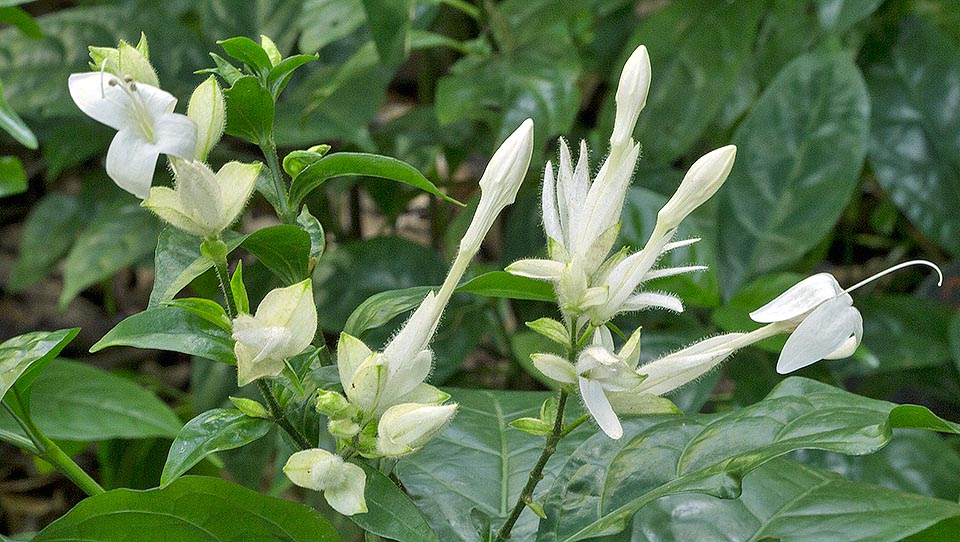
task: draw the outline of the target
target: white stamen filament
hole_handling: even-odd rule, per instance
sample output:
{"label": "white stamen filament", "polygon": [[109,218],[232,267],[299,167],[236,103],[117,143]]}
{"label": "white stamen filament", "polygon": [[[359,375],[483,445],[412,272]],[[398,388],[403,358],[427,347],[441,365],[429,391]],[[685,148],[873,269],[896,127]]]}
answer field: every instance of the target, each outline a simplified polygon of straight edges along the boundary
{"label": "white stamen filament", "polygon": [[943,278],[943,274],[940,268],[935,264],[926,260],[913,260],[901,263],[873,275],[865,279],[846,289],[844,292],[849,293],[879,278],[903,268],[914,265],[924,265],[930,267],[936,271],[938,275],[938,287],[942,286]]}

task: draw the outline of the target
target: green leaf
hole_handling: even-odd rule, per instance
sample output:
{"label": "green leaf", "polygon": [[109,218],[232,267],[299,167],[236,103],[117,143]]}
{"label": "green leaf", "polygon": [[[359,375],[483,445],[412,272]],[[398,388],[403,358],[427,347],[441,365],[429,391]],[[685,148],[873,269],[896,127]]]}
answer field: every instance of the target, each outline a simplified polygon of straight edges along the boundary
{"label": "green leaf", "polygon": [[13,110],[5,100],[3,92],[3,85],[0,81],[0,129],[6,132],[23,145],[31,149],[35,149],[39,146],[36,137],[19,116]]}
{"label": "green leaf", "polygon": [[281,61],[269,71],[267,78],[267,87],[271,92],[275,99],[283,90],[296,70],[306,64],[317,59],[318,55],[304,55],[302,54],[289,57]]}
{"label": "green leaf", "polygon": [[65,542],[80,539],[90,542],[111,542],[123,539],[142,538],[146,532],[156,542],[255,540],[259,542],[335,542],[340,538],[330,523],[317,512],[303,505],[263,495],[220,479],[201,477],[184,477],[164,488],[141,491],[119,489],[85,499],[65,515],[44,529],[34,538],[34,542]]}
{"label": "green leaf", "polygon": [[[213,267],[213,263],[200,253],[200,239],[170,226],[160,233],[156,250],[154,267],[155,271],[154,284],[148,307],[153,308],[166,301],[170,301],[192,281]],[[238,247],[247,237],[225,231],[224,238],[228,254]]]}
{"label": "green leaf", "polygon": [[90,351],[95,352],[111,346],[129,346],[139,348],[150,348],[177,352],[198,356],[232,365],[236,363],[233,352],[233,341],[230,334],[219,326],[185,309],[171,306],[159,306],[133,315],[122,321],[91,347]]}
{"label": "green leaf", "polygon": [[[83,442],[160,437],[172,439],[183,425],[174,412],[151,392],[131,381],[89,365],[59,359],[49,365],[37,377],[32,386],[30,410],[34,422],[49,437],[56,440]],[[0,419],[0,427],[19,433],[19,428],[9,419]]]}
{"label": "green leaf", "polygon": [[960,311],[954,315],[950,322],[949,333],[948,339],[951,350],[954,363],[957,368],[960,369]]}
{"label": "green leaf", "polygon": [[283,158],[282,166],[285,172],[293,178],[297,176],[306,167],[323,158],[330,149],[330,145],[320,145],[309,150],[296,150],[289,153]]}
{"label": "green leaf", "polygon": [[298,20],[299,26],[303,31],[299,39],[299,49],[306,52],[319,51],[329,44],[349,35],[362,26],[366,19],[362,0],[306,0],[303,4],[301,16]]}
{"label": "green leaf", "polygon": [[102,210],[80,235],[67,257],[64,266],[64,283],[59,302],[61,308],[65,308],[73,298],[89,286],[108,278],[121,269],[139,261],[149,254],[153,248],[153,240],[159,234],[161,226],[153,214],[136,204],[128,204],[119,206],[109,206]]}
{"label": "green leaf", "polygon": [[359,463],[366,475],[365,496],[368,512],[351,516],[351,520],[365,530],[380,536],[400,542],[439,542],[437,534],[433,531],[413,501],[392,481],[376,469],[364,463]]}
{"label": "green leaf", "polygon": [[309,257],[312,259],[319,259],[322,255],[325,248],[326,240],[324,231],[318,219],[311,214],[306,206],[303,206],[300,213],[297,217],[297,222],[302,229],[307,232],[310,238],[310,248]]}
{"label": "green leaf", "polygon": [[414,0],[363,0],[363,6],[373,39],[381,62],[385,64],[397,64],[404,60],[410,47],[409,34],[411,23],[411,18],[414,6]]}
{"label": "green leaf", "polygon": [[243,280],[242,265],[242,261],[238,261],[236,269],[230,281],[230,289],[236,305],[236,309],[239,314],[249,314],[250,310],[249,297]]}
{"label": "green leaf", "polygon": [[525,417],[511,421],[508,425],[513,428],[532,435],[541,436],[545,436],[551,433],[553,426],[551,423],[547,423],[538,418]]}
{"label": "green leaf", "polygon": [[377,293],[367,299],[352,312],[346,322],[344,332],[361,339],[367,331],[384,325],[394,318],[415,308],[423,301],[428,292],[438,288],[425,286],[414,287]]}
{"label": "green leaf", "polygon": [[[459,406],[457,415],[443,433],[432,441],[422,450],[398,463],[396,471],[408,492],[443,542],[476,542],[475,528],[471,521],[471,511],[475,509],[492,519],[493,525],[499,526],[507,517],[542,450],[542,444],[527,434],[509,427],[509,422],[518,418],[539,416],[541,402],[549,395],[545,393],[466,390],[449,390]],[[522,514],[512,534],[512,540],[532,540],[538,520],[533,514]],[[555,458],[566,457],[592,430],[580,428],[561,440]],[[549,461],[544,471],[544,477],[533,498],[542,502],[562,464],[558,461]]]}
{"label": "green leaf", "polygon": [[250,76],[243,76],[236,80],[230,88],[224,91],[226,110],[225,132],[257,145],[266,144],[271,140],[275,111],[274,99],[270,91],[264,87],[256,77]]}
{"label": "green leaf", "polygon": [[491,297],[524,300],[542,301],[552,303],[556,301],[552,285],[548,282],[513,275],[503,271],[495,271],[483,274],[474,278],[459,286],[456,291]]}
{"label": "green leaf", "polygon": [[51,332],[38,331],[14,337],[7,340],[0,344],[0,400],[19,381],[19,389],[24,391],[29,389],[32,383],[48,363],[59,354],[66,345],[73,340],[79,332],[79,327]]}
{"label": "green leaf", "polygon": [[848,53],[806,54],[790,63],[769,86],[737,130],[733,139],[740,152],[729,178],[722,190],[718,214],[720,274],[725,295],[731,296],[743,281],[761,273],[777,270],[798,260],[832,230],[858,182],[868,138],[870,104],[860,73]]}
{"label": "green leaf", "polygon": [[873,106],[869,154],[870,164],[879,182],[897,206],[924,234],[955,256],[960,256],[960,219],[955,211],[960,205],[960,135],[955,128],[960,115],[960,104],[953,98],[960,89],[960,49],[930,23],[919,19],[909,18],[902,23],[896,42],[890,50],[889,58],[868,68],[868,85]]}
{"label": "green leaf", "polygon": [[[686,0],[672,3],[644,21],[630,38],[612,74],[610,88],[615,90],[623,63],[639,44],[646,44],[655,76],[645,107],[638,120],[635,138],[643,144],[643,159],[658,164],[668,164],[688,151],[719,112],[730,94],[754,42],[759,20],[766,3],[758,0],[732,3],[714,2],[705,4],[696,0]],[[605,135],[613,129],[612,91],[607,109]]]}
{"label": "green leaf", "polygon": [[28,183],[25,171],[19,159],[13,156],[0,156],[0,197],[4,197],[24,193],[28,188]]}
{"label": "green leaf", "polygon": [[264,74],[270,71],[273,65],[267,52],[258,44],[249,38],[242,36],[238,36],[217,42],[229,56],[247,65],[252,71]]}
{"label": "green leaf", "polygon": [[208,456],[220,451],[235,449],[262,438],[273,425],[271,421],[247,416],[238,410],[218,408],[204,412],[184,425],[172,443],[160,480],[161,487],[167,486]]}
{"label": "green leaf", "polygon": [[18,29],[26,36],[34,39],[38,39],[43,37],[41,30],[35,20],[25,11],[19,7],[0,6],[0,24],[8,24]]}
{"label": "green leaf", "polygon": [[[862,312],[864,323],[863,343],[873,354],[879,363],[879,370],[885,371],[944,364],[952,358],[948,342],[948,330],[951,313],[950,308],[933,300],[906,295],[882,295],[878,296],[859,296],[854,305]],[[863,374],[863,364],[847,363],[842,366],[845,372]]]}
{"label": "green leaf", "polygon": [[569,345],[570,341],[569,333],[564,325],[558,321],[553,319],[544,317],[531,322],[526,322],[526,326],[552,341],[565,347]]}
{"label": "green leaf", "polygon": [[264,228],[248,235],[241,245],[252,254],[278,277],[288,285],[303,281],[308,275],[311,239],[308,233],[296,226],[283,224]]}
{"label": "green leaf", "polygon": [[815,381],[794,377],[784,381],[764,400],[749,407],[718,415],[635,420],[622,441],[611,441],[600,434],[587,441],[570,457],[544,504],[548,517],[540,526],[538,541],[572,541],[621,532],[638,510],[662,497],[679,493],[702,493],[722,498],[732,498],[740,494],[742,477],[755,468],[790,451],[811,448],[856,455],[876,452],[890,441],[893,428],[913,428],[960,433],[960,425],[942,420],[923,407],[895,404],[861,397]]}
{"label": "green leaf", "polygon": [[418,188],[452,203],[463,206],[460,202],[444,194],[415,168],[399,160],[385,156],[365,153],[354,153],[342,152],[326,156],[303,169],[294,179],[290,192],[289,203],[292,208],[298,207],[304,197],[327,180],[343,176],[368,176],[401,182]]}
{"label": "green leaf", "polygon": [[19,257],[15,263],[6,287],[10,291],[16,293],[25,290],[45,277],[60,258],[68,252],[82,227],[83,215],[79,199],[75,196],[59,194],[47,194],[34,205],[28,214],[21,238]]}
{"label": "green leaf", "polygon": [[225,310],[221,305],[211,300],[203,298],[181,298],[162,303],[163,305],[177,307],[186,310],[203,319],[219,327],[229,333],[232,329],[232,323]]}

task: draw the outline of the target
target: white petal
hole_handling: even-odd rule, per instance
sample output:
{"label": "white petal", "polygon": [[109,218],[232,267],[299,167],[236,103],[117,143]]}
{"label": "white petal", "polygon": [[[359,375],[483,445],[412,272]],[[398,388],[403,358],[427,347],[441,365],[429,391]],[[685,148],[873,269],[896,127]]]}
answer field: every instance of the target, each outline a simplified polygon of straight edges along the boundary
{"label": "white petal", "polygon": [[432,368],[433,355],[430,350],[423,350],[411,359],[405,360],[397,363],[393,360],[387,359],[389,369],[388,396],[382,404],[386,408],[386,401],[395,402],[396,398],[408,393],[425,381]]}
{"label": "white petal", "polygon": [[853,355],[859,345],[859,339],[855,336],[850,336],[839,348],[830,354],[823,357],[823,359],[835,360],[836,359],[843,359]]}
{"label": "white petal", "polygon": [[682,240],[668,243],[663,247],[661,253],[665,253],[673,250],[679,248],[691,245],[701,240],[701,238],[692,238],[690,239]]}
{"label": "white petal", "polygon": [[609,295],[609,288],[606,286],[595,287],[587,288],[581,297],[580,304],[579,304],[582,309],[599,306],[607,302]]}
{"label": "white petal", "polygon": [[546,353],[536,353],[531,356],[534,366],[545,376],[551,379],[564,384],[572,384],[576,383],[576,374],[573,365],[565,359],[557,355]]}
{"label": "white petal", "polygon": [[383,353],[391,363],[400,363],[410,360],[427,348],[439,322],[443,307],[435,294],[431,290],[405,324],[384,349]]}
{"label": "white petal", "polygon": [[[173,95],[159,88],[138,81],[133,92],[138,96],[141,103],[148,114],[155,119],[172,112],[174,110],[177,100]],[[184,158],[189,159],[193,158],[192,153]]]}
{"label": "white petal", "polygon": [[684,308],[681,300],[675,295],[651,292],[641,292],[628,297],[622,306],[620,310],[626,312],[641,310],[652,307],[661,308],[677,312],[683,312]]}
{"label": "white petal", "polygon": [[617,416],[605,395],[602,386],[598,383],[580,377],[579,382],[581,394],[585,405],[602,430],[612,439],[620,439],[623,435],[623,429]]}
{"label": "white petal", "polygon": [[858,311],[852,307],[852,300],[848,294],[844,294],[822,304],[809,314],[789,337],[781,352],[777,366],[778,373],[785,374],[813,364],[841,348],[851,335],[855,332],[862,321]]}
{"label": "white petal", "polygon": [[709,268],[706,266],[687,266],[683,267],[671,267],[652,270],[645,274],[643,278],[643,282],[659,278],[668,277],[691,272],[703,271]]}
{"label": "white petal", "polygon": [[106,160],[106,170],[111,179],[121,188],[141,199],[148,198],[159,153],[156,145],[145,140],[137,131],[124,129],[118,132],[114,138],[108,150]]}
{"label": "white petal", "polygon": [[323,491],[323,495],[330,506],[342,514],[349,516],[360,513],[364,513],[368,511],[365,501],[365,474],[362,468],[346,461],[343,465],[343,482],[337,486],[329,487]]}
{"label": "white petal", "polygon": [[194,122],[187,116],[174,113],[169,113],[156,116],[153,124],[154,138],[157,148],[160,152],[188,160],[193,159],[197,143],[197,128]]}
{"label": "white petal", "polygon": [[450,398],[449,394],[431,385],[425,383],[421,383],[411,391],[396,398],[395,401],[398,403],[414,403],[440,405]]}
{"label": "white petal", "polygon": [[820,273],[807,278],[793,286],[765,305],[750,313],[750,317],[756,322],[769,323],[791,320],[808,312],[824,302],[841,294],[843,290],[832,275],[825,273]]}
{"label": "white petal", "polygon": [[108,73],[94,72],[71,74],[68,80],[69,93],[80,110],[95,120],[117,130],[129,129],[135,127],[136,121],[133,114],[130,96],[117,85],[109,85],[108,82],[116,77]]}
{"label": "white petal", "polygon": [[562,244],[564,243],[564,239],[557,206],[556,193],[556,180],[554,176],[552,164],[548,161],[545,167],[541,201],[544,229],[547,236]]}
{"label": "white petal", "polygon": [[540,280],[557,281],[559,280],[564,269],[564,264],[556,261],[543,259],[525,259],[512,263],[504,269],[511,274]]}
{"label": "white petal", "polygon": [[227,227],[235,222],[253,193],[262,165],[258,163],[246,164],[238,162],[228,162],[216,173],[216,180],[220,186],[223,197],[224,221]]}
{"label": "white petal", "polygon": [[337,361],[338,371],[342,385],[345,389],[350,384],[360,366],[373,352],[359,339],[343,332],[338,339],[337,350]]}

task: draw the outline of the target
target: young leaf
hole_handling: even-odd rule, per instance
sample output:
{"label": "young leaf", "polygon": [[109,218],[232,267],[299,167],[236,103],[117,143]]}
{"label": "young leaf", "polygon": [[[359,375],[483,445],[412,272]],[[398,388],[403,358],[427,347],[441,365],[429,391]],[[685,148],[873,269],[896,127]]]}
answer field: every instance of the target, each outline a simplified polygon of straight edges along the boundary
{"label": "young leaf", "polygon": [[367,299],[351,313],[344,327],[345,332],[360,339],[370,330],[384,325],[397,316],[415,308],[422,302],[429,291],[439,289],[432,287],[418,286],[410,288],[381,292],[372,296]]}
{"label": "young leaf", "polygon": [[[310,237],[310,251],[309,256],[311,260],[319,259],[323,253],[325,248],[325,233],[318,219],[311,214],[306,206],[303,206],[300,213],[297,218],[297,222],[303,230],[307,232]],[[310,266],[315,265],[315,260]]]}
{"label": "young leaf", "polygon": [[311,240],[309,234],[296,226],[290,225],[277,225],[259,230],[247,236],[241,245],[256,257],[278,277],[288,285],[296,283],[307,277],[311,244]]}
{"label": "young leaf", "polygon": [[282,166],[284,170],[291,178],[295,178],[304,168],[318,161],[325,156],[330,149],[330,145],[318,145],[306,150],[297,150],[289,152],[283,159]]}
{"label": "young leaf", "polygon": [[258,417],[251,417],[238,410],[217,408],[203,413],[189,421],[179,432],[171,446],[160,480],[161,487],[166,487],[206,457],[217,452],[238,448],[262,438],[273,426],[272,422]]}
{"label": "young leaf", "polygon": [[234,299],[238,313],[243,314],[249,314],[250,310],[249,299],[245,285],[243,281],[242,268],[242,261],[239,261],[233,276],[230,281],[230,285],[231,293]]}
{"label": "young leaf", "polygon": [[551,318],[544,317],[531,322],[526,322],[526,326],[547,338],[563,346],[568,346],[570,341],[567,330],[563,324]]}
{"label": "young leaf", "polygon": [[552,303],[556,301],[552,286],[546,282],[513,275],[502,271],[494,271],[476,277],[459,286],[456,291],[492,297],[522,300],[544,301]]}
{"label": "young leaf", "polygon": [[0,344],[0,400],[19,381],[19,390],[28,390],[32,382],[43,369],[79,332],[79,327],[51,332],[44,332],[40,331],[14,337],[7,340]]}
{"label": "young leaf", "polygon": [[245,64],[253,71],[262,74],[266,74],[273,66],[270,57],[263,47],[247,37],[239,36],[217,42],[229,56]]}
{"label": "young leaf", "polygon": [[217,303],[211,300],[203,298],[182,298],[162,303],[163,305],[182,308],[219,327],[228,333],[232,330],[232,325],[231,321],[223,307]]}
{"label": "young leaf", "polygon": [[538,418],[524,417],[509,422],[509,426],[529,434],[537,436],[544,436],[550,434],[553,428],[552,424],[546,423],[542,420]]}
{"label": "young leaf", "polygon": [[301,54],[289,57],[276,64],[268,73],[266,82],[267,87],[276,99],[283,90],[296,70],[300,67],[308,63],[317,59],[319,55],[307,55]]}
{"label": "young leaf", "polygon": [[255,76],[243,76],[235,81],[232,87],[224,91],[226,106],[226,119],[225,132],[257,145],[269,143],[272,134],[275,111],[275,106],[273,96]]}

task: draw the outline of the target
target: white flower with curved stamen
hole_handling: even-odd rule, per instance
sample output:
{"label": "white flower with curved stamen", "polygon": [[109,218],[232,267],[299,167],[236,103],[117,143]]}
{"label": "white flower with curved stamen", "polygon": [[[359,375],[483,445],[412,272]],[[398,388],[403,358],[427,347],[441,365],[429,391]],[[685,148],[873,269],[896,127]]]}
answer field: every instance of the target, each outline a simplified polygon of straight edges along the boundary
{"label": "white flower with curved stamen", "polygon": [[284,473],[295,485],[323,493],[325,499],[331,507],[342,514],[349,516],[368,511],[365,501],[365,474],[362,468],[357,465],[343,461],[341,457],[319,448],[295,452],[290,457],[283,468]]}
{"label": "white flower with curved stamen", "polygon": [[784,374],[806,367],[822,359],[839,359],[851,356],[862,341],[863,327],[862,316],[852,304],[850,292],[878,278],[907,266],[916,265],[926,265],[937,271],[940,285],[943,278],[941,270],[934,263],[924,260],[913,260],[896,265],[872,276],[844,290],[832,275],[822,273],[804,279],[764,306],[750,313],[750,317],[755,321],[763,323],[777,323],[795,328],[782,349],[777,366],[777,372]]}
{"label": "white flower with curved stamen", "polygon": [[233,322],[234,353],[237,359],[238,385],[243,386],[261,377],[276,376],[282,372],[286,359],[301,353],[310,345],[316,333],[318,322],[311,281],[307,279],[291,286],[272,290],[262,300],[255,315],[241,314]]}
{"label": "white flower with curved stamen", "polygon": [[193,158],[197,143],[197,126],[186,116],[172,112],[178,100],[170,94],[156,87],[127,78],[120,78],[102,71],[98,72],[71,74],[68,84],[71,97],[79,108],[90,117],[118,131],[109,148],[106,159],[106,171],[118,186],[141,199],[147,199],[159,154],[166,154],[188,160]]}

